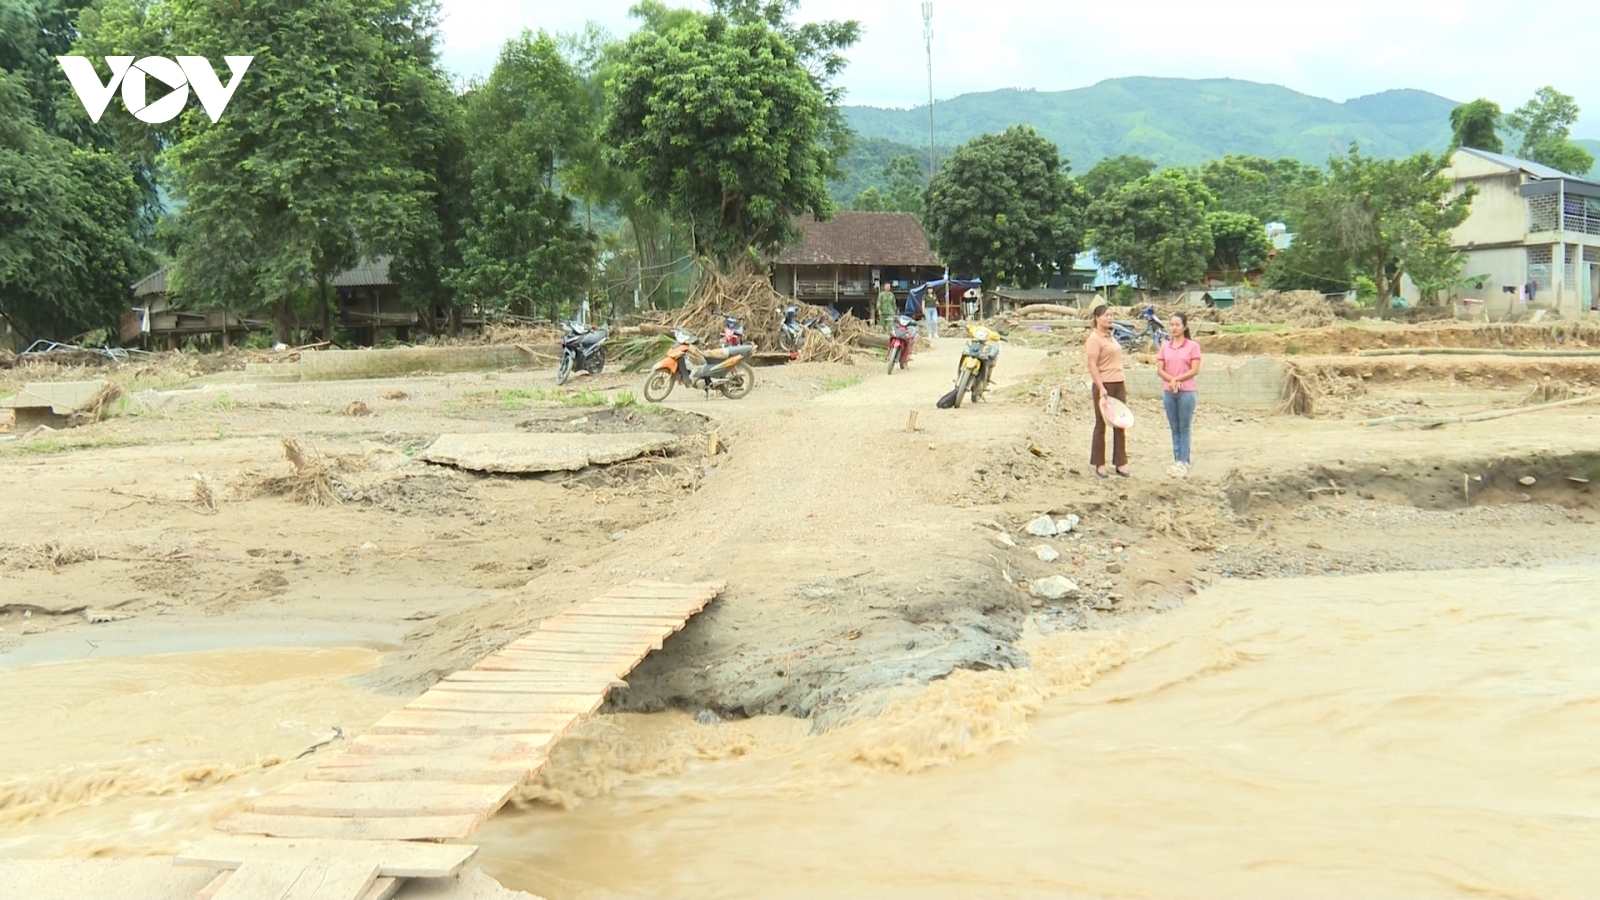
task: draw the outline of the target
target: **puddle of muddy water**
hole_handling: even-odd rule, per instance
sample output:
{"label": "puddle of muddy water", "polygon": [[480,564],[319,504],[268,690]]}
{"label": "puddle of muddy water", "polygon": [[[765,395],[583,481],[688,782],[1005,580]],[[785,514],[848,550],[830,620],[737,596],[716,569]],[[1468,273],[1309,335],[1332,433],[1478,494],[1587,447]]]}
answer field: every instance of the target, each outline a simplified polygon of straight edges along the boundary
{"label": "puddle of muddy water", "polygon": [[0,728],[0,857],[167,854],[205,833],[210,822],[237,806],[243,797],[298,777],[312,762],[294,757],[332,735],[334,726],[361,730],[397,704],[396,699],[357,688],[354,678],[377,667],[382,654],[370,649],[298,648],[235,650],[57,663],[0,670]]}
{"label": "puddle of muddy water", "polygon": [[874,897],[1580,897],[1600,882],[1600,779],[1593,748],[1600,735],[1600,656],[1593,651],[1600,623],[1599,567],[1224,584],[1181,610],[1115,635],[1075,633],[1034,640],[1031,671],[958,674],[894,705],[884,716],[816,737],[778,720],[703,726],[687,716],[611,717],[558,747],[554,768],[530,795],[563,804],[501,814],[475,837],[484,866],[506,884],[560,900],[611,898]]}

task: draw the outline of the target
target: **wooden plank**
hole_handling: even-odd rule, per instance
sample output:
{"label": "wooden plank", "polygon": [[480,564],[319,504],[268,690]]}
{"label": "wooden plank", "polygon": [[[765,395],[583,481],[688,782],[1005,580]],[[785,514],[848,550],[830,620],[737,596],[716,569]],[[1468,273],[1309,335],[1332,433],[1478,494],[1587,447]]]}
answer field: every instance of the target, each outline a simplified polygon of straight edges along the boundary
{"label": "wooden plank", "polygon": [[351,741],[343,758],[358,756],[434,756],[452,755],[492,761],[543,757],[556,738],[553,733],[517,733],[479,737],[469,737],[423,734],[364,734]]}
{"label": "wooden plank", "polygon": [[[524,673],[468,669],[452,673],[439,682],[455,684],[462,682],[485,683],[519,683],[533,685],[563,684],[576,686],[580,683],[566,673],[544,674],[533,672]],[[588,680],[581,684],[586,690],[590,683],[613,688],[626,688],[628,684],[624,680],[609,676],[579,676]]]}
{"label": "wooden plank", "polygon": [[257,800],[252,811],[261,814],[323,816],[358,818],[470,815],[486,815],[499,808],[514,793],[514,784],[477,784],[426,781],[402,784],[386,783],[295,783]]}
{"label": "wooden plank", "polygon": [[463,692],[433,688],[408,705],[407,709],[459,712],[530,713],[567,713],[586,716],[596,711],[605,700],[599,693],[580,693],[558,694],[545,693]]}
{"label": "wooden plank", "polygon": [[[591,693],[604,695],[618,686],[618,680],[605,676],[596,679],[555,681],[522,681],[510,680],[488,681],[464,680],[447,680],[439,682],[435,688],[445,688],[453,692],[472,693],[564,694],[575,693]],[[625,681],[619,686],[626,687]]]}
{"label": "wooden plank", "polygon": [[234,869],[251,862],[292,862],[307,867],[326,867],[343,864],[374,864],[381,876],[403,878],[441,878],[455,876],[477,851],[477,846],[458,844],[441,844],[410,841],[369,841],[214,835],[199,841],[173,859],[176,865],[220,869]]}
{"label": "wooden plank", "polygon": [[660,649],[663,641],[660,637],[603,637],[595,635],[551,632],[540,632],[535,635],[512,642],[502,647],[499,652],[514,652],[525,651],[572,654],[579,656],[607,656],[633,652],[644,654],[651,650]]}
{"label": "wooden plank", "polygon": [[578,716],[572,714],[518,713],[472,713],[401,709],[388,714],[370,728],[370,734],[414,734],[469,735],[517,734],[548,732],[557,736],[565,736],[577,722]]}
{"label": "wooden plank", "polygon": [[627,626],[634,625],[671,628],[675,631],[680,630],[687,624],[687,620],[675,617],[647,616],[636,616],[624,614],[586,612],[584,613],[565,613],[542,622],[541,628],[554,624],[583,624]]}
{"label": "wooden plank", "polygon": [[404,883],[403,879],[384,877],[380,876],[368,890],[361,900],[391,900],[398,892]]}
{"label": "wooden plank", "polygon": [[369,865],[347,864],[325,867],[309,867],[294,863],[251,862],[240,867],[217,894],[215,900],[361,900],[377,878],[376,867]]}
{"label": "wooden plank", "polygon": [[603,674],[610,677],[617,677],[626,674],[639,664],[650,651],[642,649],[599,656],[556,653],[547,651],[517,650],[498,652],[480,661],[476,667],[482,670],[553,672],[568,672],[578,675],[592,675]]}
{"label": "wooden plank", "polygon": [[196,900],[214,900],[216,895],[233,873],[231,869],[219,874],[196,894]]}
{"label": "wooden plank", "polygon": [[448,755],[432,757],[407,756],[345,755],[312,769],[306,776],[308,781],[382,782],[446,781],[481,784],[525,784],[547,764],[547,757],[536,756],[519,759],[486,760],[463,755]]}
{"label": "wooden plank", "polygon": [[540,624],[539,634],[561,634],[590,635],[628,640],[664,638],[676,632],[676,627],[642,622],[631,624],[624,621],[583,619],[579,620],[558,621],[548,620]]}
{"label": "wooden plank", "polygon": [[487,818],[489,814],[371,818],[373,817],[300,816],[246,813],[236,813],[214,825],[218,831],[234,834],[252,834],[282,837],[369,840],[385,840],[430,841],[463,839],[475,832]]}

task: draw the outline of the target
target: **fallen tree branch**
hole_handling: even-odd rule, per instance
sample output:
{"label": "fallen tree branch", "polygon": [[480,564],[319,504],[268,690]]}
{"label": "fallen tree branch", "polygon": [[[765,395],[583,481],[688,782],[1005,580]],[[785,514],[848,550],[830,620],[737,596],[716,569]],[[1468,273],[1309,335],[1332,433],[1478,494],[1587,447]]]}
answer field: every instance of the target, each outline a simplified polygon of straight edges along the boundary
{"label": "fallen tree branch", "polygon": [[1360,424],[1364,427],[1400,423],[1414,423],[1432,427],[1455,423],[1465,423],[1487,421],[1527,413],[1576,405],[1600,400],[1600,394],[1590,394],[1582,397],[1545,404],[1506,410],[1499,410],[1467,415],[1441,416],[1397,415],[1366,420]]}

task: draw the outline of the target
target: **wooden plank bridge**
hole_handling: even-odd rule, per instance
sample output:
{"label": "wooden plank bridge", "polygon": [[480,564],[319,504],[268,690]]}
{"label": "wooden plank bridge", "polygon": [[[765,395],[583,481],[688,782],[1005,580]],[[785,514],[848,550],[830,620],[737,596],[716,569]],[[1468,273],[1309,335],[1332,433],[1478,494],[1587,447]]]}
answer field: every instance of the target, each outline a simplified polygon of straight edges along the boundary
{"label": "wooden plank bridge", "polygon": [[382,718],[339,753],[319,763],[302,781],[282,788],[216,824],[219,834],[201,841],[177,858],[177,864],[225,869],[200,895],[200,900],[388,900],[406,879],[456,875],[478,848],[456,842],[469,837],[547,764],[549,747],[600,707],[610,689],[626,685],[621,679],[723,591],[724,585],[636,582],[609,591],[542,622],[538,630],[503,647],[471,668],[448,676],[412,702]]}

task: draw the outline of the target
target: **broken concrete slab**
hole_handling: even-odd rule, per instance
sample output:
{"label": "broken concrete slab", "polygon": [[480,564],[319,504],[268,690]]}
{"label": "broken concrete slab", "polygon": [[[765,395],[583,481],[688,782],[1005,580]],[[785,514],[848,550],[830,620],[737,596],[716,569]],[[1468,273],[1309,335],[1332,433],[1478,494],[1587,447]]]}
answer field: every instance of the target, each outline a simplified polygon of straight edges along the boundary
{"label": "broken concrete slab", "polygon": [[515,434],[502,433],[442,435],[418,456],[427,462],[483,472],[506,474],[530,474],[580,470],[592,465],[608,465],[663,451],[680,441],[677,435],[647,432],[635,434],[567,434],[549,433]]}
{"label": "broken concrete slab", "polygon": [[101,406],[115,395],[116,389],[108,382],[101,379],[92,381],[27,383],[16,395],[0,400],[0,408],[12,409],[15,417],[14,428],[18,433],[42,424],[57,429],[79,424],[85,413],[97,418]]}

